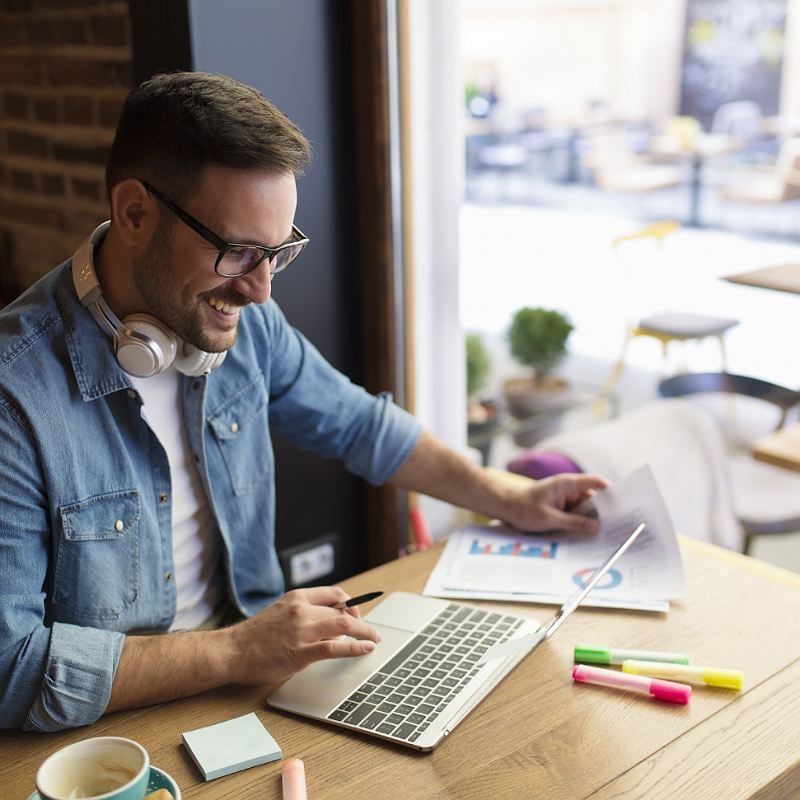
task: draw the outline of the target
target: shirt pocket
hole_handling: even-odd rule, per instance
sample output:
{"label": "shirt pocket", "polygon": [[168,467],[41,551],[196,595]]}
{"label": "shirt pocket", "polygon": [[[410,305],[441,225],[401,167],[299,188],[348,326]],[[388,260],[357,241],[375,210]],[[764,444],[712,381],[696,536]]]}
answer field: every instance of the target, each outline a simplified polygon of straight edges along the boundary
{"label": "shirt pocket", "polygon": [[268,394],[263,382],[263,378],[259,377],[239,390],[221,404],[206,418],[219,446],[236,495],[242,495],[252,490],[254,486],[262,482],[264,471],[270,469],[271,459],[267,412]]}
{"label": "shirt pocket", "polygon": [[139,591],[140,569],[140,544],[139,529],[141,510],[138,490],[126,490],[101,494],[59,507],[60,534],[58,538],[54,577],[53,602],[63,610],[69,611],[78,623],[89,621],[118,620],[137,598]]}

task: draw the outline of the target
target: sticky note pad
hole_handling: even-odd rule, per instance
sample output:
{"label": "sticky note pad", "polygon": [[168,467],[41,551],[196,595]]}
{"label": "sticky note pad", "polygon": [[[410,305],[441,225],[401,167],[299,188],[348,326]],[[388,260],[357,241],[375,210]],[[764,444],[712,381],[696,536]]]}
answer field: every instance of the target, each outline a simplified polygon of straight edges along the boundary
{"label": "sticky note pad", "polygon": [[184,744],[206,780],[211,780],[254,766],[280,759],[282,755],[281,749],[254,713],[181,734]]}

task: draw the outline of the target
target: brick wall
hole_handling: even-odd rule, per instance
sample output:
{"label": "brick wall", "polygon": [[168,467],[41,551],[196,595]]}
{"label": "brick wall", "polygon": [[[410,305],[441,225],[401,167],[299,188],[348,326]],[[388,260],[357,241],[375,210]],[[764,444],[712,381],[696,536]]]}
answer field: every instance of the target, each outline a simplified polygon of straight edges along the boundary
{"label": "brick wall", "polygon": [[93,227],[109,216],[104,187],[104,167],[123,99],[133,84],[129,10],[126,0],[0,0],[0,239],[10,243],[10,264],[0,258],[0,295],[10,295],[27,286],[69,256]]}

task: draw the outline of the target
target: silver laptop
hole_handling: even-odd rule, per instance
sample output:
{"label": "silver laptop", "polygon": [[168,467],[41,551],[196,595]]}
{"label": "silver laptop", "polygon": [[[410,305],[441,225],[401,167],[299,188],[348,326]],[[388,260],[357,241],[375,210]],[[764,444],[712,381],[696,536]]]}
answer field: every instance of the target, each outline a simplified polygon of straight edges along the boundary
{"label": "silver laptop", "polygon": [[570,597],[546,626],[527,618],[404,592],[392,593],[364,618],[380,633],[381,640],[370,655],[316,662],[289,679],[267,701],[270,706],[368,734],[423,751],[431,751],[528,653],[550,637],[629,547],[645,527],[643,522],[596,571],[585,585]]}

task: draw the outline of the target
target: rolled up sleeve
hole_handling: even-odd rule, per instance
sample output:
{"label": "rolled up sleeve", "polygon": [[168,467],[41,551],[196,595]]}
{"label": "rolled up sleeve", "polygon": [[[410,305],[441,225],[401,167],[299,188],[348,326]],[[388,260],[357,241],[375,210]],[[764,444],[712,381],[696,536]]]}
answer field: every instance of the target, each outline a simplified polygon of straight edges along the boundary
{"label": "rolled up sleeve", "polygon": [[55,622],[50,631],[49,650],[41,686],[23,725],[24,730],[47,732],[92,724],[103,714],[108,704],[112,685],[125,637],[122,633]]}
{"label": "rolled up sleeve", "polygon": [[0,397],[0,566],[0,728],[20,728],[39,731],[53,731],[92,723],[105,712],[124,639],[121,633],[59,623],[45,624],[46,594],[51,533],[36,453],[23,422]]}

